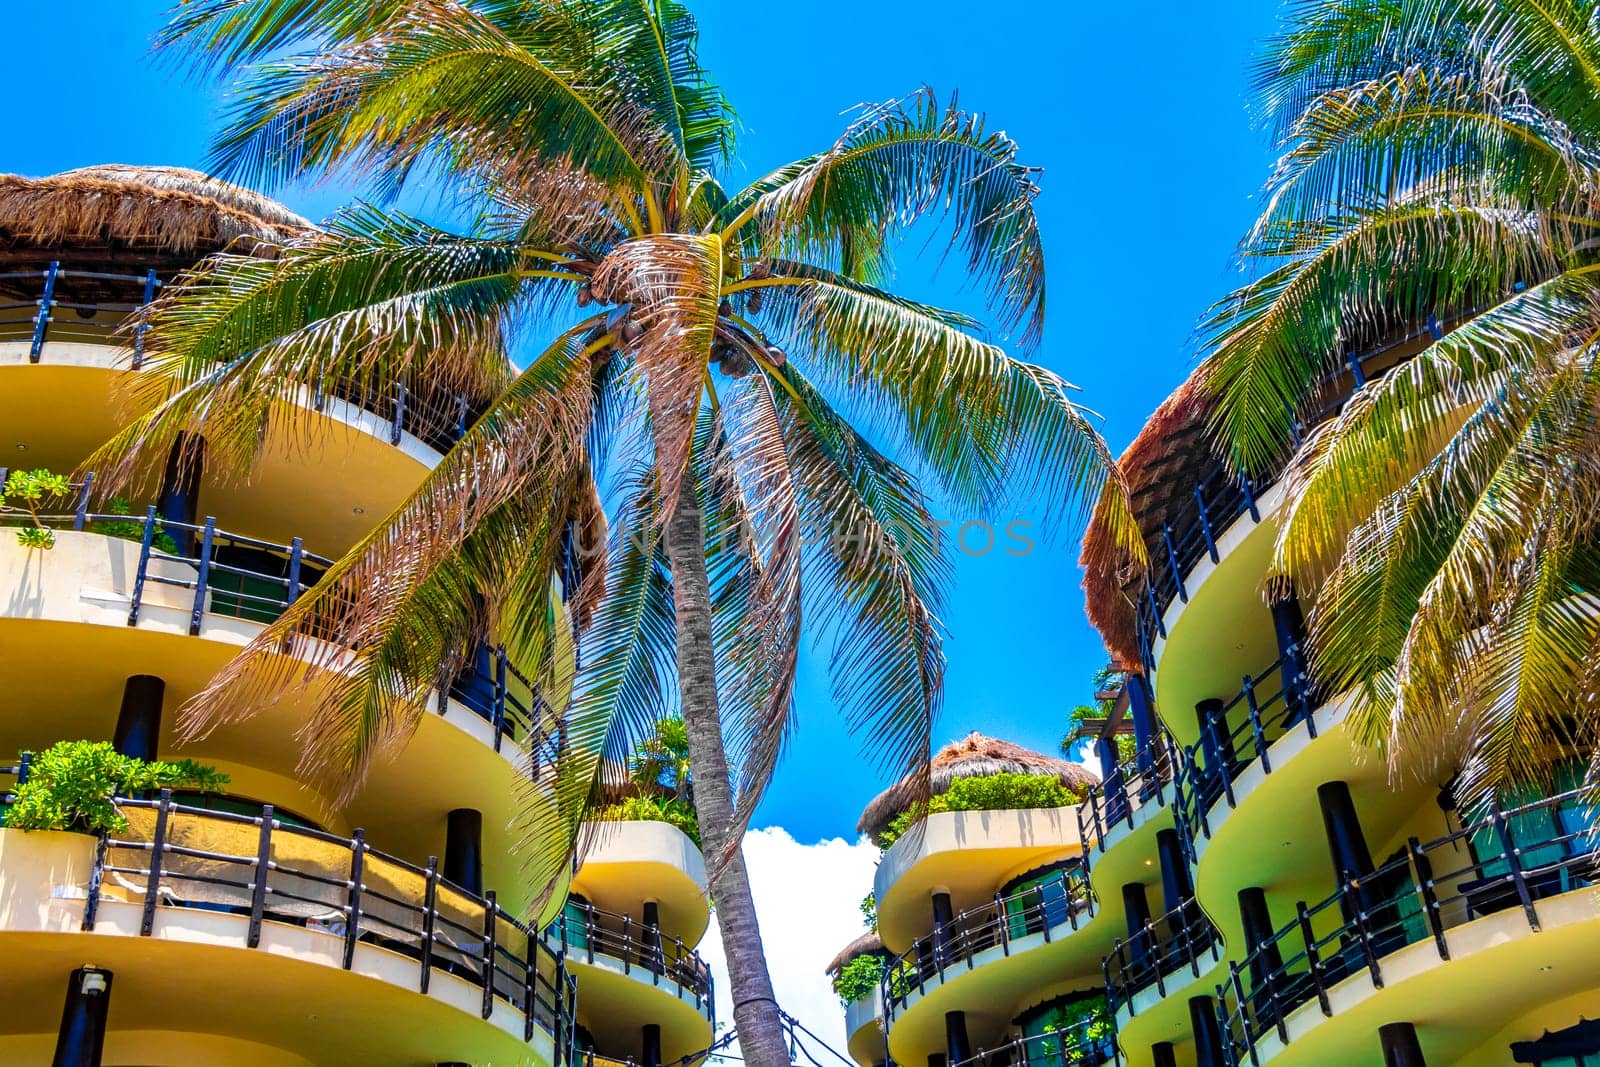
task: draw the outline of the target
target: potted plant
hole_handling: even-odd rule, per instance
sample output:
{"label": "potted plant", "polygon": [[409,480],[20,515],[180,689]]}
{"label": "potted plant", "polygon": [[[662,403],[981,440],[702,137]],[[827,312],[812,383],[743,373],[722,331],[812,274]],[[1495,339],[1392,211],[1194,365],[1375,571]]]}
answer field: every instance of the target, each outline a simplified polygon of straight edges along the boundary
{"label": "potted plant", "polygon": [[227,776],[192,761],[147,761],[119,754],[110,743],[81,741],[60,742],[32,757],[26,781],[18,785],[9,804],[0,809],[0,865],[8,874],[0,883],[0,912],[10,916],[9,929],[72,930],[81,919],[81,901],[86,895],[98,833],[125,831],[128,825],[116,799],[166,787],[213,789],[227,782]]}

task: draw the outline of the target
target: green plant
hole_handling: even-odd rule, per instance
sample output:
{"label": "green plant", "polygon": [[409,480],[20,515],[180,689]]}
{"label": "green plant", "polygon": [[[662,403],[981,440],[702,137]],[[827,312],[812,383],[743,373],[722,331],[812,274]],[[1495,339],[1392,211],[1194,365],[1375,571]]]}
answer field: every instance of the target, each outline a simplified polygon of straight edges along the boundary
{"label": "green plant", "polygon": [[[1002,773],[993,775],[955,779],[945,793],[932,796],[927,809],[928,814],[951,811],[1033,809],[1071,806],[1083,801],[1084,793],[1064,785],[1056,775]],[[913,823],[913,812],[907,811],[895,817],[877,837],[878,847],[888,849]]]}
{"label": "green plant", "polygon": [[[129,500],[119,495],[113,495],[105,502],[108,512],[115,515],[128,515],[129,519],[102,519],[90,524],[90,531],[106,536],[142,542],[145,525],[143,519],[133,518],[133,509]],[[152,545],[157,551],[171,555],[177,552],[176,540],[164,530],[157,530],[152,539]]]}
{"label": "green plant", "polygon": [[81,740],[58,742],[33,757],[27,781],[17,789],[14,800],[4,814],[7,827],[25,830],[120,831],[127,829],[126,820],[117,804],[116,799],[163,788],[181,788],[212,792],[228,782],[228,776],[193,761],[147,761],[119,754],[110,743]]}
{"label": "green plant", "polygon": [[858,906],[863,916],[865,923],[870,931],[874,933],[878,932],[878,919],[875,893],[869,892],[860,902]]}
{"label": "green plant", "polygon": [[[1041,1033],[1045,1035],[1060,1035],[1055,1040],[1048,1038],[1041,1044],[1040,1052],[1047,1056],[1064,1055],[1085,1044],[1097,1045],[1114,1036],[1114,1025],[1107,998],[1103,993],[1052,1008],[1042,1023]],[[1088,1056],[1075,1055],[1070,1063],[1099,1061],[1091,1052]]]}
{"label": "green plant", "polygon": [[42,468],[29,471],[19,470],[10,472],[0,490],[0,506],[25,511],[32,525],[24,525],[17,530],[18,543],[25,548],[50,549],[55,543],[55,533],[46,527],[39,510],[50,503],[65,499],[70,492],[69,478]]}
{"label": "green plant", "polygon": [[[1079,759],[1079,752],[1086,739],[1078,735],[1078,727],[1087,720],[1108,718],[1114,708],[1117,697],[1113,695],[1099,700],[1094,704],[1079,704],[1069,712],[1069,728],[1058,744],[1063,757],[1069,759]],[[1109,663],[1096,671],[1091,681],[1096,695],[1102,692],[1119,693],[1125,683],[1126,673]],[[1129,735],[1116,735],[1117,757],[1119,764],[1132,760],[1136,754],[1135,739]]]}
{"label": "green plant", "polygon": [[601,809],[595,817],[601,821],[658,821],[667,823],[679,829],[699,847],[701,840],[698,819],[692,806],[676,799],[666,799],[650,796],[633,796]]}
{"label": "green plant", "polygon": [[642,787],[658,787],[670,790],[676,799],[687,803],[692,801],[692,791],[687,731],[682,717],[668,717],[657,720],[653,736],[639,743],[632,759],[632,774],[636,783]]}
{"label": "green plant", "polygon": [[870,953],[855,957],[845,964],[833,977],[832,988],[843,1004],[847,1005],[872,994],[881,983],[887,968],[886,960],[880,954]]}

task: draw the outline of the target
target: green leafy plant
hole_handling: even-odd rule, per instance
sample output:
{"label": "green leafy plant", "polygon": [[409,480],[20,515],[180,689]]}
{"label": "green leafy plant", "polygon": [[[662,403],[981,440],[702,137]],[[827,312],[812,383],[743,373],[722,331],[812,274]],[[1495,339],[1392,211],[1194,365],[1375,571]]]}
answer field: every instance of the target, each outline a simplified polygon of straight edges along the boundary
{"label": "green leafy plant", "polygon": [[88,833],[126,830],[127,824],[116,799],[163,788],[180,788],[212,792],[228,782],[227,776],[194,761],[146,761],[118,753],[109,742],[61,741],[34,756],[27,781],[19,787],[5,815],[5,826],[25,830],[68,830]]}
{"label": "green leafy plant", "polygon": [[860,902],[858,906],[863,916],[865,923],[871,932],[876,933],[878,929],[878,923],[877,906],[874,892],[869,892]]}
{"label": "green leafy plant", "polygon": [[55,543],[55,533],[46,527],[39,511],[49,504],[66,498],[70,492],[69,478],[42,468],[30,471],[18,470],[10,472],[0,490],[0,506],[25,512],[32,525],[24,523],[17,531],[18,543],[24,548],[50,549]]}
{"label": "green leafy plant", "polygon": [[[1115,707],[1117,695],[1097,700],[1095,704],[1079,704],[1069,712],[1069,728],[1060,741],[1060,750],[1064,758],[1076,760],[1080,748],[1086,739],[1079,736],[1078,729],[1085,720],[1106,719]],[[1095,695],[1102,693],[1119,694],[1126,681],[1126,672],[1109,663],[1095,672],[1092,682]],[[1116,735],[1118,764],[1133,760],[1136,754],[1136,740],[1130,735]]]}
{"label": "green leafy plant", "polygon": [[1085,1050],[1080,1046],[1087,1045],[1097,1046],[1114,1036],[1114,1026],[1106,995],[1090,996],[1052,1009],[1042,1025],[1042,1033],[1047,1036],[1039,1051],[1048,1057],[1072,1055],[1067,1064],[1099,1062],[1099,1057],[1091,1050]]}
{"label": "green leafy plant", "polygon": [[700,830],[697,816],[692,806],[681,801],[648,796],[633,796],[601,809],[595,817],[601,821],[658,821],[667,823],[679,829],[699,847],[701,843]]}
{"label": "green leafy plant", "polygon": [[[1009,810],[1066,807],[1081,802],[1085,794],[1064,784],[1054,775],[1002,773],[988,776],[956,779],[945,793],[936,795],[929,802],[928,813],[976,810]],[[877,837],[879,848],[888,849],[913,823],[913,812],[907,811],[895,817]]]}
{"label": "green leafy plant", "polygon": [[663,788],[669,790],[678,801],[692,803],[692,787],[689,760],[689,745],[686,727],[681,717],[667,717],[656,721],[654,735],[638,744],[631,762],[631,770],[635,782],[643,788]]}
{"label": "green leafy plant", "polygon": [[[113,495],[106,503],[107,510],[110,514],[131,516],[127,519],[103,519],[90,524],[91,531],[106,536],[142,542],[145,524],[142,518],[135,518],[131,502],[121,495]],[[178,553],[175,539],[164,530],[157,530],[152,539],[152,545],[157,551],[170,555]]]}
{"label": "green leafy plant", "polygon": [[845,964],[834,976],[832,982],[833,990],[843,1003],[847,1005],[870,995],[880,986],[887,968],[886,960],[880,954],[870,953],[855,957]]}

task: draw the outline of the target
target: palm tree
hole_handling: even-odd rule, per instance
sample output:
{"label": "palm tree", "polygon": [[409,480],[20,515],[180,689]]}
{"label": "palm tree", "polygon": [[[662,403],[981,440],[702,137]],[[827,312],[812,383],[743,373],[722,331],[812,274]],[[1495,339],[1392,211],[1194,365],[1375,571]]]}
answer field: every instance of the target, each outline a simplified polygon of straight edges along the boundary
{"label": "palm tree", "polygon": [[[1046,299],[1033,176],[1008,138],[928,92],[863,111],[834,144],[729,194],[716,177],[733,152],[734,115],[697,59],[695,21],[673,0],[193,0],[178,9],[163,41],[241,77],[213,167],[259,185],[338,171],[392,195],[426,173],[479,220],[459,233],[363,205],[270,257],[215,256],[147,314],[146,362],[167,372],[151,413],[106,448],[129,479],[187,432],[204,432],[208,456],[246,466],[268,421],[305,417],[281,402],[301,391],[397,380],[474,390],[493,399],[410,499],[214,680],[186,713],[191,732],[257,712],[287,686],[314,687],[320,710],[305,739],[305,769],[353,790],[369,762],[405,739],[462,641],[491,632],[554,693],[567,692],[560,762],[528,777],[530,865],[547,912],[558,904],[602,757],[623,758],[674,705],[681,713],[744,1055],[760,1066],[788,1062],[739,844],[788,733],[801,632],[832,638],[836,700],[876,760],[924,777],[943,668],[938,619],[950,564],[918,484],[868,439],[892,441],[955,502],[988,505],[1007,479],[1070,515],[1101,490],[1111,463],[1090,419],[1055,373],[1011,358],[972,319],[885,290],[896,244],[922,218],[943,229],[1005,329],[1036,342]],[[549,580],[599,484],[616,503],[608,554],[579,586],[558,591]],[[564,650],[560,594],[583,629],[577,657]]]}
{"label": "palm tree", "polygon": [[1556,758],[1575,752],[1600,756],[1596,656],[1600,634],[1595,523],[1600,503],[1600,366],[1595,362],[1600,331],[1600,46],[1594,4],[1577,0],[1313,0],[1297,4],[1260,63],[1261,114],[1282,148],[1260,219],[1242,248],[1257,275],[1215,309],[1204,329],[1216,430],[1239,463],[1256,471],[1280,467],[1298,420],[1311,421],[1351,354],[1403,335],[1416,338],[1394,351],[1415,356],[1358,391],[1342,412],[1308,437],[1291,464],[1275,562],[1281,577],[1317,595],[1309,623],[1314,672],[1326,688],[1357,693],[1349,725],[1363,740],[1387,747],[1394,769],[1448,770],[1464,759],[1459,795],[1477,801],[1514,783],[1547,781]]}
{"label": "palm tree", "polygon": [[634,783],[648,790],[665,789],[670,791],[673,799],[679,802],[692,804],[692,784],[688,736],[683,719],[676,717],[668,717],[658,721],[653,735],[638,743],[632,760],[631,771]]}

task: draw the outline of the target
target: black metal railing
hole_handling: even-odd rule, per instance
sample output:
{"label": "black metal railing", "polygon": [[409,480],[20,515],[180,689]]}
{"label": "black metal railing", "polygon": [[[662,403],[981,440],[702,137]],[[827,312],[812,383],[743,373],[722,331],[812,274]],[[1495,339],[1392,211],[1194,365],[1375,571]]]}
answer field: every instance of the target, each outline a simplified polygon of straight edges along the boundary
{"label": "black metal railing", "polygon": [[1182,971],[1188,970],[1192,979],[1198,979],[1203,972],[1222,958],[1222,945],[1218,933],[1191,896],[1164,915],[1147,923],[1142,930],[1118,941],[1102,962],[1109,1009],[1114,1015],[1122,1004],[1131,1006],[1138,993],[1154,986],[1162,997],[1167,996],[1167,988]]}
{"label": "black metal railing", "polygon": [[[207,615],[235,618],[262,625],[273,623],[320,579],[334,561],[304,550],[300,537],[285,545],[223,531],[210,516],[202,523],[185,523],[160,516],[153,505],[139,515],[92,511],[94,476],[91,472],[69,487],[73,512],[40,515],[45,526],[124,539],[139,545],[138,560],[133,574],[127,625],[137,626],[148,605],[147,598],[153,586],[180,590],[177,601],[162,606],[187,608],[189,635],[198,635]],[[459,668],[441,677],[438,707],[443,714],[452,700],[491,723],[496,752],[507,738],[529,750],[536,769],[560,757],[561,725],[538,685],[515,667],[503,648],[482,642],[463,656]],[[25,512],[0,507],[0,524],[33,521]]]}
{"label": "black metal railing", "polygon": [[1223,800],[1231,807],[1238,804],[1234,784],[1242,773],[1259,762],[1264,773],[1272,773],[1271,746],[1301,722],[1305,722],[1311,737],[1316,737],[1314,710],[1317,700],[1306,678],[1297,669],[1300,657],[1293,649],[1256,675],[1244,677],[1239,692],[1208,715],[1202,723],[1200,740],[1183,750],[1179,769],[1174,779],[1174,815],[1192,835],[1211,836],[1210,811]]}
{"label": "black metal railing", "polygon": [[[50,341],[125,345],[131,350],[130,365],[135,370],[144,365],[145,329],[141,322],[128,329],[129,318],[153,300],[167,283],[153,270],[128,274],[75,270],[56,261],[33,271],[0,273],[0,342],[28,342],[30,363],[46,361]],[[313,406],[320,412],[329,400],[342,400],[370,413],[388,425],[389,442],[397,444],[407,432],[441,453],[457,443],[481,411],[461,394],[439,389],[420,389],[402,380],[390,383],[334,382],[311,388]],[[37,291],[36,299],[18,295]]]}
{"label": "black metal railing", "polygon": [[570,900],[562,914],[545,931],[545,942],[567,959],[593,963],[598,955],[621,963],[625,975],[637,971],[648,975],[654,985],[668,980],[691,994],[696,1008],[714,1022],[714,1002],[711,970],[702,958],[675,936],[664,935],[657,926]]}
{"label": "black metal railing", "polygon": [[1136,811],[1152,806],[1162,808],[1173,796],[1172,784],[1184,758],[1183,752],[1166,731],[1162,730],[1150,744],[1119,764],[1111,774],[1091,788],[1077,810],[1079,838],[1084,844],[1086,865],[1096,847],[1102,854],[1107,848],[1107,837],[1123,824],[1131,829],[1136,825],[1134,815]]}
{"label": "black metal railing", "polygon": [[969,1058],[955,1062],[950,1067],[1094,1067],[1101,1064],[1121,1065],[1122,1061],[1114,1036],[1110,1034],[1092,1037],[1080,1031],[1066,1030],[1021,1037],[993,1049],[979,1051]]}
{"label": "black metal railing", "polygon": [[930,982],[942,982],[949,971],[960,968],[973,970],[977,954],[997,948],[1009,957],[1013,942],[1039,933],[1047,943],[1058,937],[1064,927],[1074,932],[1093,915],[1094,902],[1085,865],[1076,860],[1054,876],[1005,896],[997,892],[991,901],[962,912],[917,941],[899,957],[890,961],[882,983],[885,1023],[891,1022],[898,1009],[904,1006],[912,992],[923,993]]}
{"label": "black metal railing", "polygon": [[541,1029],[553,1036],[559,1062],[567,1062],[575,1028],[575,986],[563,957],[528,927],[499,907],[492,892],[477,897],[441,877],[435,857],[423,868],[370,849],[360,829],[348,838],[279,822],[269,804],[253,817],[178,805],[164,789],[158,800],[119,800],[127,830],[99,836],[81,925],[86,932],[96,929],[103,901],[141,905],[140,936],[150,936],[161,913],[185,909],[232,913],[247,919],[241,938],[245,947],[259,948],[267,922],[305,928],[338,943],[341,966],[348,971],[361,944],[380,947],[418,961],[418,992],[427,994],[435,973],[450,974],[481,989],[481,1016],[489,1020],[498,1001],[522,1014],[525,1041]]}
{"label": "black metal railing", "polygon": [[1500,911],[1520,910],[1532,932],[1540,930],[1539,901],[1600,883],[1600,854],[1594,834],[1596,812],[1581,788],[1508,809],[1492,804],[1487,816],[1426,844],[1412,836],[1398,854],[1368,875],[1340,877],[1334,893],[1316,904],[1296,903],[1296,918],[1252,951],[1243,962],[1230,964],[1228,981],[1217,989],[1219,1011],[1231,1064],[1259,1063],[1258,1044],[1268,1033],[1289,1040],[1286,1020],[1295,1010],[1314,1000],[1331,1017],[1330,991],[1346,979],[1365,973],[1376,987],[1384,985],[1384,959],[1409,946],[1431,941],[1441,961],[1450,959],[1449,930]]}
{"label": "black metal railing", "polygon": [[1274,484],[1307,432],[1336,415],[1362,386],[1411,356],[1404,351],[1426,338],[1438,340],[1445,331],[1493,306],[1488,303],[1442,321],[1431,315],[1419,326],[1362,354],[1348,353],[1344,365],[1322,382],[1316,392],[1321,402],[1314,411],[1293,421],[1291,438],[1269,477],[1252,479],[1236,472],[1221,456],[1193,486],[1189,497],[1167,517],[1160,530],[1145,530],[1151,553],[1144,588],[1136,612],[1137,637],[1148,664],[1152,659],[1151,650],[1157,637],[1165,637],[1164,614],[1174,600],[1188,601],[1187,575],[1205,558],[1219,562],[1218,538],[1246,513],[1259,523],[1258,497]]}

